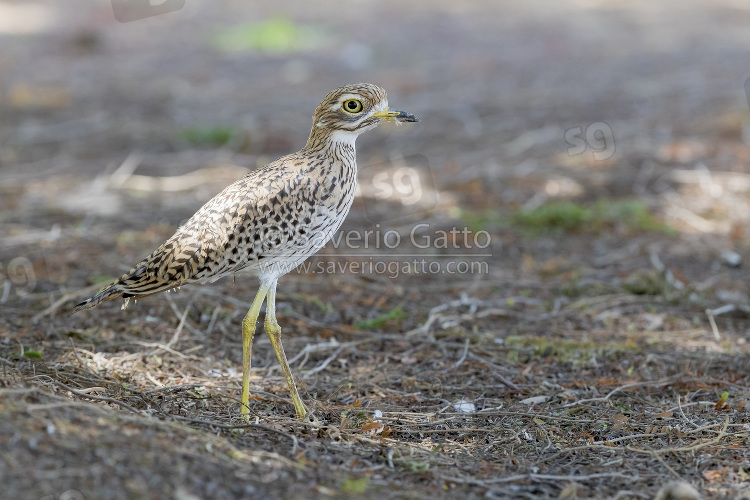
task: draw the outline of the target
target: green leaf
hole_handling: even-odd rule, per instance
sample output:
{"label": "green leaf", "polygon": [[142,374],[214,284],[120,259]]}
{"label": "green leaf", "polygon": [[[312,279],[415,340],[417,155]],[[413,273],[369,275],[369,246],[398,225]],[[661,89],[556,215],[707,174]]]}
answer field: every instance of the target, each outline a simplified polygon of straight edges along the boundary
{"label": "green leaf", "polygon": [[390,311],[377,317],[365,320],[355,323],[356,328],[363,329],[381,328],[388,320],[393,320],[398,322],[403,321],[407,317],[401,305],[399,305]]}
{"label": "green leaf", "polygon": [[344,491],[348,493],[365,493],[368,487],[370,481],[368,477],[364,477],[357,479],[348,479],[342,483],[341,488]]}
{"label": "green leaf", "polygon": [[186,128],[180,131],[180,137],[195,146],[221,146],[229,142],[234,138],[239,136],[241,132],[231,127],[225,126],[209,126],[207,127],[196,127]]}
{"label": "green leaf", "polygon": [[603,199],[593,203],[575,203],[568,201],[553,200],[535,207],[522,209],[514,214],[503,216],[498,215],[496,210],[469,211],[465,210],[456,211],[454,216],[464,221],[468,227],[475,231],[497,225],[515,227],[533,234],[594,233],[611,232],[613,228],[623,228],[629,231],[663,233],[668,235],[675,234],[675,230],[657,219],[649,208],[642,201],[635,199],[619,199],[615,200]]}
{"label": "green leaf", "polygon": [[298,52],[314,49],[325,44],[329,38],[321,28],[297,25],[287,18],[277,17],[263,22],[249,23],[228,28],[221,31],[214,40],[214,44],[218,49],[229,52],[259,52],[275,54],[282,54]]}

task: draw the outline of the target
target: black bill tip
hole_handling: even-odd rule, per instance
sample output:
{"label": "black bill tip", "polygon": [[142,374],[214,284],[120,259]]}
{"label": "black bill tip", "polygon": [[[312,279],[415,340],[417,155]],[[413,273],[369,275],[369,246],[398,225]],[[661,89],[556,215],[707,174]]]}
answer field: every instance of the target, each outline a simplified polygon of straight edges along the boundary
{"label": "black bill tip", "polygon": [[417,117],[412,114],[399,110],[391,110],[393,111],[397,111],[398,114],[392,117],[394,120],[400,122],[418,122],[420,121]]}

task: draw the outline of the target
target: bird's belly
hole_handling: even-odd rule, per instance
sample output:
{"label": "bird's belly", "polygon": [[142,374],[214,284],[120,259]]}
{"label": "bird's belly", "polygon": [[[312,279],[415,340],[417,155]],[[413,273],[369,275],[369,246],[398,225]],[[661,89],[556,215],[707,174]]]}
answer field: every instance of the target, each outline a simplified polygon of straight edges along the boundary
{"label": "bird's belly", "polygon": [[261,231],[262,237],[257,241],[246,244],[238,243],[236,259],[227,258],[203,268],[189,282],[210,283],[226,276],[234,276],[240,274],[256,276],[264,280],[276,279],[290,272],[311,256],[323,248],[341,226],[351,207],[353,200],[353,196],[347,196],[335,207],[320,206],[317,212],[308,223],[284,230],[278,227],[268,226]]}
{"label": "bird's belly", "polygon": [[322,249],[338,230],[346,217],[352,204],[353,196],[333,214],[322,214],[312,220],[310,225],[302,231],[297,230],[282,244],[268,251],[251,269],[243,270],[243,272],[250,272],[258,276],[262,279],[274,279],[289,273],[308,258]]}

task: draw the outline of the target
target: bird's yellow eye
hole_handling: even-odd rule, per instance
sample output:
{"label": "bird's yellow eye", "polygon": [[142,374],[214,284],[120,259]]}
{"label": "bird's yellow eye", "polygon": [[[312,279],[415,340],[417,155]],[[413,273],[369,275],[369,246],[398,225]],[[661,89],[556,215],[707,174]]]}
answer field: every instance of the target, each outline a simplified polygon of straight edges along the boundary
{"label": "bird's yellow eye", "polygon": [[349,99],[344,101],[342,105],[342,109],[348,113],[355,114],[361,112],[363,109],[363,105],[361,101],[357,99]]}

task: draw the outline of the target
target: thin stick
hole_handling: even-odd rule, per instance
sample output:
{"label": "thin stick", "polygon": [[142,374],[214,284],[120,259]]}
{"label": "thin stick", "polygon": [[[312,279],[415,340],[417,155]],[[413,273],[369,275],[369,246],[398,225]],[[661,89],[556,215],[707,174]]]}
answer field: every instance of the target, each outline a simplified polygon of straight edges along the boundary
{"label": "thin stick", "polygon": [[293,444],[293,447],[291,453],[295,453],[298,448],[298,439],[293,435],[278,429],[255,423],[233,424],[225,424],[175,415],[167,414],[171,419],[204,425],[224,429],[230,429],[253,428],[260,429],[265,431],[279,434],[291,440]]}
{"label": "thin stick", "polygon": [[519,481],[528,479],[542,481],[546,480],[551,481],[571,481],[575,482],[596,479],[616,477],[622,477],[627,478],[633,481],[637,480],[638,476],[629,475],[621,473],[614,472],[612,473],[597,473],[586,475],[555,475],[533,474],[521,474],[505,477],[482,480],[470,478],[463,478],[447,476],[441,476],[441,479],[461,484],[472,484],[482,486]]}
{"label": "thin stick", "polygon": [[116,399],[104,396],[97,396],[85,393],[72,388],[62,383],[52,379],[52,382],[61,387],[80,397],[91,399],[99,401],[108,402],[116,404],[125,408],[134,413],[147,416],[142,411],[138,410],[124,402]]}
{"label": "thin stick", "polygon": [[465,341],[464,349],[462,354],[460,358],[452,365],[446,369],[442,370],[442,373],[446,373],[458,367],[464,362],[466,358],[468,353],[470,341],[468,337]]}
{"label": "thin stick", "polygon": [[167,343],[166,347],[171,348],[172,346],[177,340],[185,324],[188,313],[190,309],[192,303],[188,304],[183,313],[178,326],[176,329],[174,334],[170,341]]}
{"label": "thin stick", "polygon": [[709,320],[711,326],[715,341],[718,342],[721,340],[720,334],[716,323],[714,317],[714,312],[710,309],[706,309],[705,312]]}
{"label": "thin stick", "polygon": [[563,408],[580,405],[584,403],[606,401],[616,393],[632,387],[644,387],[649,386],[656,387],[674,383],[675,379],[670,377],[669,379],[665,379],[655,382],[639,382],[627,384],[618,387],[609,392],[605,397],[584,399],[564,405]]}
{"label": "thin stick", "polygon": [[341,346],[328,358],[305,374],[303,378],[307,378],[312,375],[325,369],[343,350],[347,346]]}

